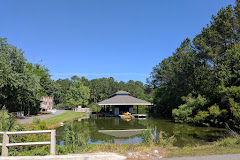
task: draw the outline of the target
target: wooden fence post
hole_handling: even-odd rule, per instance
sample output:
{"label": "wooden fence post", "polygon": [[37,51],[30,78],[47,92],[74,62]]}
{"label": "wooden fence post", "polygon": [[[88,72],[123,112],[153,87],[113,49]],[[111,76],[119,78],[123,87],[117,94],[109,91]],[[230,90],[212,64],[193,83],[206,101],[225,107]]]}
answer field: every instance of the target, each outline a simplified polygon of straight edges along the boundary
{"label": "wooden fence post", "polygon": [[50,153],[51,155],[55,155],[56,149],[56,130],[52,130],[51,133],[51,140],[50,149]]}
{"label": "wooden fence post", "polygon": [[8,156],[8,149],[7,145],[9,142],[9,137],[7,133],[8,132],[4,132],[3,137],[2,150],[2,156]]}

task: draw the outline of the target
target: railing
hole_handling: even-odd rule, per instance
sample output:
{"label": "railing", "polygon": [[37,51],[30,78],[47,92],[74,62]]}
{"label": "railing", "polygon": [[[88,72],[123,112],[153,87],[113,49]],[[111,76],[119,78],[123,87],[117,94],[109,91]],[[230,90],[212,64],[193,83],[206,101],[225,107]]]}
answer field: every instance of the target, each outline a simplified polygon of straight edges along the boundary
{"label": "railing", "polygon": [[[7,132],[0,132],[3,136],[3,141],[4,142],[0,143],[0,146],[2,146],[2,156],[8,156],[8,147],[25,146],[29,146],[46,145],[50,145],[50,153],[51,155],[55,155],[56,141],[56,130],[38,130],[34,131],[21,131],[11,132],[5,131]],[[9,135],[27,135],[29,134],[51,134],[51,139],[50,141],[40,142],[35,142],[17,143],[9,143]]]}

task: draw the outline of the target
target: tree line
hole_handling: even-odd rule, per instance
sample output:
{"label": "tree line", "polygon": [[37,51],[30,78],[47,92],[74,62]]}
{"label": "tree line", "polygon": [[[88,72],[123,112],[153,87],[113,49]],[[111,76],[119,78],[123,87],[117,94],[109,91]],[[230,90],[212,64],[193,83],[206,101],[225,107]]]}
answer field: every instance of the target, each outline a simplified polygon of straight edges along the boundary
{"label": "tree line", "polygon": [[[67,79],[59,79],[55,82],[57,86],[57,91],[54,96],[54,100],[55,104],[59,106],[60,108],[63,107],[65,108],[79,105],[86,106],[94,104],[103,100],[107,99],[108,96],[120,90],[122,90],[130,92],[132,96],[142,99],[151,101],[152,100],[151,95],[151,91],[149,91],[149,86],[144,84],[142,83],[143,82],[130,80],[126,83],[122,81],[118,82],[112,77],[108,78],[103,78],[88,80],[87,78],[83,77],[79,77],[75,75],[75,76],[71,77],[71,79],[65,78]],[[77,92],[82,92],[78,94],[77,93]]]}
{"label": "tree line", "polygon": [[10,112],[24,111],[27,114],[34,114],[38,113],[42,96],[50,96],[54,98],[54,103],[55,107],[63,109],[73,107],[80,105],[84,107],[95,104],[107,98],[107,96],[112,94],[120,90],[124,90],[130,92],[132,96],[146,100],[151,100],[151,98],[148,86],[139,81],[130,80],[126,83],[122,81],[118,82],[111,77],[109,78],[103,78],[88,80],[87,78],[83,77],[74,76],[69,79],[68,78],[64,79],[52,80],[49,70],[39,63],[33,64],[27,61],[22,50],[8,43],[6,38],[0,38],[0,108],[6,108]]}
{"label": "tree line", "polygon": [[218,12],[216,16],[212,16],[212,19],[208,25],[202,29],[201,33],[199,34],[192,40],[188,38],[183,41],[173,54],[173,55],[165,59],[153,68],[151,75],[151,84],[154,88],[154,102],[159,113],[165,116],[174,118],[175,122],[186,122],[210,126],[224,126],[228,125],[235,128],[240,128],[240,43],[240,0],[236,0],[236,6],[229,5]]}

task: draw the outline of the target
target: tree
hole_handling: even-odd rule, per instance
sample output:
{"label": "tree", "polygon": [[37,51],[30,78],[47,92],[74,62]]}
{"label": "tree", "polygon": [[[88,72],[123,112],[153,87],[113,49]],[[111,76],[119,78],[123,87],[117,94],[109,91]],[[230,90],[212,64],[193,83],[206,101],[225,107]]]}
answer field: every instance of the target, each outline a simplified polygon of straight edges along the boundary
{"label": "tree", "polygon": [[[210,24],[203,28],[200,34],[195,37],[192,42],[188,38],[183,42],[173,55],[165,59],[154,68],[151,74],[151,83],[154,89],[154,98],[153,100],[159,112],[169,117],[173,116],[176,122],[189,122],[199,124],[218,126],[222,126],[228,123],[228,126],[240,129],[238,125],[239,121],[240,87],[240,33],[240,0],[236,0],[236,6],[232,7],[231,5],[221,9],[216,16],[212,16]],[[197,103],[202,101],[203,99],[205,103]]]}
{"label": "tree", "polygon": [[80,80],[76,81],[73,82],[73,83],[70,87],[68,92],[67,93],[65,105],[66,103],[66,106],[70,107],[79,106],[77,105],[82,105],[84,106],[88,104],[88,100],[90,97],[90,92],[88,87],[84,86]]}
{"label": "tree", "polygon": [[29,113],[31,110],[34,114],[38,110],[39,104],[38,93],[40,89],[39,81],[39,77],[36,75],[34,75],[34,69],[27,67],[27,63],[25,58],[24,58],[22,50],[7,43],[7,40],[3,38],[0,38],[0,107],[5,106],[10,112],[17,111],[24,111]]}
{"label": "tree", "polygon": [[194,90],[194,83],[195,61],[194,52],[192,49],[191,43],[189,39],[185,39],[187,40],[183,41],[179,48],[177,48],[175,53],[172,54],[174,55],[165,59],[155,67],[154,66],[153,71],[151,74],[152,84],[155,88],[154,95],[154,103],[158,105],[159,112],[163,113],[163,115],[171,116],[172,110],[178,106],[182,103],[181,97],[186,95],[190,92]]}

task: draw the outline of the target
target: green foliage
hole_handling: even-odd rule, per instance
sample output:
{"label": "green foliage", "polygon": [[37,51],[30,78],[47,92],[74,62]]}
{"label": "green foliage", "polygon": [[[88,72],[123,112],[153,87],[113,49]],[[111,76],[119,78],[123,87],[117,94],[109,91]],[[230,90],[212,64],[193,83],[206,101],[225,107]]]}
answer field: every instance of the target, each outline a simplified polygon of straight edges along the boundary
{"label": "green foliage", "polygon": [[100,106],[94,105],[95,104],[91,104],[87,106],[88,109],[89,107],[91,111],[94,112],[98,112],[100,110]]}
{"label": "green foliage", "polygon": [[141,135],[142,141],[143,139],[142,143],[149,145],[157,145],[163,147],[169,146],[173,146],[174,141],[176,140],[174,136],[168,137],[168,135],[162,131],[161,130],[158,134],[157,132],[150,129],[146,129],[148,130],[143,130]]}
{"label": "green foliage", "polygon": [[43,122],[45,123],[46,121],[47,126],[51,128],[53,128],[57,126],[60,126],[60,123],[63,122],[74,121],[72,120],[78,119],[86,115],[86,113],[79,112],[69,111],[65,111],[64,113],[57,115],[46,119],[45,118]]}
{"label": "green foliage", "polygon": [[34,117],[32,121],[32,129],[35,130],[48,130],[48,128],[46,122],[47,121],[42,121],[39,119],[35,117]]}
{"label": "green foliage", "polygon": [[[234,7],[230,5],[220,10],[216,16],[212,16],[210,24],[203,28],[200,34],[198,34],[191,42],[188,38],[182,42],[179,48],[177,48],[173,55],[163,60],[163,61],[153,68],[151,75],[151,84],[154,88],[154,99],[153,100],[156,105],[157,111],[161,114],[169,117],[173,116],[176,122],[189,122],[204,125],[223,126],[227,123],[230,127],[239,128],[239,118],[240,88],[240,40],[239,36],[240,30],[240,16],[239,12],[240,8],[240,2],[237,0]],[[199,96],[205,97],[204,103],[201,104]],[[180,98],[186,96],[190,98],[188,101]],[[189,97],[190,93],[193,97]],[[182,101],[186,101],[184,105]]]}
{"label": "green foliage", "polygon": [[[86,107],[90,107],[85,105],[89,104],[93,109],[94,112],[97,109],[93,105],[105,99],[110,95],[120,90],[122,90],[130,92],[132,97],[133,96],[144,100],[148,100],[152,102],[152,98],[151,97],[152,93],[152,89],[150,85],[145,85],[142,83],[143,82],[130,80],[126,83],[122,81],[118,82],[114,80],[115,79],[111,77],[109,78],[102,78],[89,80],[84,77],[79,78],[79,77],[75,75],[76,76],[71,77],[71,79],[60,79],[55,82],[56,90],[55,89],[54,100],[57,108],[61,109],[70,107],[78,105],[82,103]],[[81,98],[84,97],[79,95],[86,95],[84,96],[85,100]],[[87,94],[89,92],[90,96]],[[89,91],[86,90],[88,90],[89,87]]]}
{"label": "green foliage", "polygon": [[152,130],[150,129],[146,129],[148,130],[143,130],[141,134],[142,142],[148,145],[152,145],[154,142],[152,135]]}
{"label": "green foliage", "polygon": [[197,116],[196,114],[194,118],[195,122],[196,122],[200,124],[203,124],[209,126],[209,124],[208,123],[204,123],[205,120],[208,116],[209,118],[209,112],[207,111],[199,111],[197,114]]}
{"label": "green foliage", "polygon": [[82,147],[86,145],[87,143],[88,137],[88,133],[85,132],[87,131],[81,132],[79,132],[75,127],[72,121],[65,126],[64,135],[64,141],[65,145],[63,146],[59,146],[57,149],[58,153],[61,154],[72,153],[76,153],[82,150]]}
{"label": "green foliage", "polygon": [[216,142],[217,145],[219,146],[226,147],[235,146],[240,144],[240,136],[238,135],[237,135],[233,137],[226,137],[221,139]]}
{"label": "green foliage", "polygon": [[[21,124],[17,124],[14,116],[6,111],[7,110],[0,110],[0,130],[3,131],[25,131],[30,129],[33,130],[46,130],[48,129],[45,122],[40,120],[36,118],[33,119],[33,125],[28,128],[25,126]],[[49,146],[45,146],[41,147],[37,146],[29,146],[25,147],[10,147],[9,150],[9,155],[14,156],[20,155],[24,156],[29,155],[27,156],[34,155],[45,155],[49,154]],[[35,142],[42,141],[50,141],[50,137],[48,135],[44,134],[32,134],[30,135],[10,135],[9,138],[9,142],[12,143]],[[0,141],[1,142],[2,142],[2,138],[1,136]],[[0,153],[1,155],[1,151],[0,149]]]}
{"label": "green foliage", "polygon": [[[207,102],[206,98],[204,98],[200,95],[199,94],[197,98],[192,97],[192,94],[190,94],[186,97],[181,98],[187,103],[180,105],[178,109],[174,109],[172,112],[174,118],[176,122],[194,122],[194,117],[198,110],[202,110],[201,109]],[[202,115],[205,113],[199,113]]]}
{"label": "green foliage", "polygon": [[15,155],[11,154],[11,156],[18,156],[16,155],[21,156],[43,156],[48,155],[50,154],[49,150],[50,152],[50,147],[48,144],[47,146],[37,147],[33,147],[26,149],[23,151],[22,151]]}
{"label": "green foliage", "polygon": [[[168,137],[168,135],[162,131],[159,131],[161,132],[157,135],[156,133],[155,139],[155,143],[160,146],[164,147],[169,146],[173,146],[173,142],[174,143],[176,139],[175,139],[174,135],[170,137]],[[158,139],[157,137],[158,135]]]}
{"label": "green foliage", "polygon": [[27,62],[23,54],[24,52],[16,47],[7,43],[7,38],[0,38],[0,98],[0,108],[5,106],[9,112],[13,112],[22,111],[29,114],[35,114],[39,111],[40,101],[41,96],[46,95],[53,95],[54,85],[53,81],[50,78],[49,71],[41,65],[37,64],[35,65]]}
{"label": "green foliage", "polygon": [[238,129],[240,129],[240,103],[236,103],[234,100],[235,99],[230,98],[232,99],[229,99],[230,108],[231,114],[232,119],[230,119],[232,122],[234,127]]}
{"label": "green foliage", "polygon": [[83,105],[84,106],[88,104],[88,100],[90,97],[89,88],[83,85],[84,84],[80,81],[74,81],[72,85],[70,87],[67,93],[66,100],[66,106],[73,107],[75,107],[79,105]]}
{"label": "green foliage", "polygon": [[0,110],[0,131],[12,131],[16,129],[16,121],[14,116],[12,115],[14,114],[9,114],[8,111],[4,110]]}

